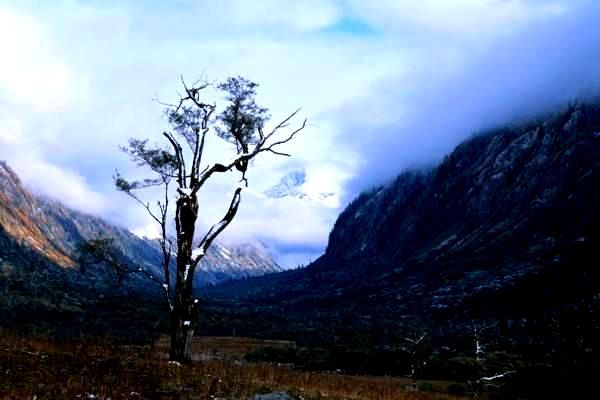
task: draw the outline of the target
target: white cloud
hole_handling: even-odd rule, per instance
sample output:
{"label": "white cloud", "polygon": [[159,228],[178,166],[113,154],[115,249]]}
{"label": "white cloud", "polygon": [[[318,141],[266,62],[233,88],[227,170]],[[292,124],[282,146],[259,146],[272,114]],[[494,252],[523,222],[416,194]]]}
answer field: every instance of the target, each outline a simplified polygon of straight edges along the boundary
{"label": "white cloud", "polygon": [[6,8],[0,8],[0,52],[2,59],[0,66],[0,95],[4,102],[9,100],[14,103],[24,105],[35,111],[46,112],[64,110],[75,96],[73,85],[75,84],[71,71],[54,52],[53,45],[42,25],[30,17]]}
{"label": "white cloud", "polygon": [[22,122],[18,119],[13,118],[8,110],[0,110],[0,146],[5,147],[14,147],[19,144],[23,142],[23,133]]}
{"label": "white cloud", "polygon": [[160,238],[162,234],[158,225],[152,221],[151,222],[143,225],[131,228],[131,232],[141,238],[148,238],[153,239]]}
{"label": "white cloud", "polygon": [[[341,11],[338,2],[330,0],[309,0],[300,2],[292,0],[269,0],[255,1],[235,0],[221,3],[215,8],[220,11],[219,17],[230,21],[230,25],[254,28],[260,26],[286,27],[298,31],[314,31],[334,24],[341,16]],[[211,8],[215,7],[214,3],[206,6]]]}
{"label": "white cloud", "polygon": [[[173,100],[181,73],[190,81],[202,74],[213,80],[239,74],[260,83],[259,102],[269,107],[276,122],[300,106],[309,123],[307,130],[283,150],[293,154],[292,158],[265,157],[255,163],[249,175],[251,188],[245,191],[241,211],[231,228],[231,236],[259,236],[264,240],[290,247],[322,248],[339,210],[292,199],[269,200],[259,195],[292,169],[306,168],[309,190],[319,192],[335,191],[346,199],[365,187],[346,184],[356,175],[374,176],[384,169],[390,175],[431,149],[447,149],[452,141],[441,123],[456,127],[453,114],[433,119],[426,108],[458,110],[469,82],[455,81],[467,71],[480,71],[478,64],[485,53],[494,51],[500,37],[529,38],[528,28],[537,24],[550,26],[584,5],[585,1],[468,0],[294,1],[233,1],[212,3],[198,2],[165,3],[64,1],[57,4],[23,2],[10,8],[0,6],[0,55],[0,157],[15,161],[25,181],[75,207],[100,213],[144,235],[153,235],[153,229],[143,211],[121,194],[113,192],[110,176],[116,167],[126,176],[141,176],[116,149],[132,135],[158,141],[165,126],[160,107],[150,99]],[[236,180],[233,176],[221,176],[202,193],[201,222],[206,225],[221,218]],[[356,20],[373,28],[373,34],[354,34],[335,30],[347,20]],[[214,159],[229,157],[227,145],[211,137],[209,151]],[[425,117],[429,130],[413,123],[414,116]],[[287,258],[296,261],[312,252],[299,250]],[[414,133],[401,128],[418,126]]]}
{"label": "white cloud", "polygon": [[276,247],[284,247],[323,248],[325,244],[336,215],[327,208],[302,199],[291,197],[276,199],[266,199],[247,190],[243,195],[243,200],[237,216],[228,229],[227,237],[242,238],[253,237],[264,241]]}
{"label": "white cloud", "polygon": [[350,0],[351,7],[367,20],[376,25],[386,29],[408,33],[412,30],[440,33],[460,34],[463,38],[468,35],[472,39],[480,39],[485,35],[501,33],[510,33],[530,22],[560,16],[568,9],[566,1],[496,0],[422,0],[418,1],[406,0],[390,0],[370,1]]}
{"label": "white cloud", "polygon": [[44,26],[34,18],[9,8],[0,8],[0,52],[3,56],[0,65],[0,157],[8,160],[24,181],[36,190],[48,196],[58,196],[68,205],[75,208],[97,213],[105,211],[106,203],[103,197],[90,187],[85,178],[72,170],[58,166],[47,160],[48,155],[43,150],[43,141],[56,139],[56,126],[51,120],[72,107],[74,102],[80,99],[82,86],[76,89],[80,79],[65,64]]}
{"label": "white cloud", "polygon": [[58,193],[63,203],[75,209],[82,210],[92,213],[99,214],[107,211],[107,203],[105,198],[90,187],[85,178],[73,171],[61,168],[45,161],[41,158],[27,157],[29,156],[19,157],[8,159],[17,173],[23,180],[37,192],[50,197],[56,197]]}

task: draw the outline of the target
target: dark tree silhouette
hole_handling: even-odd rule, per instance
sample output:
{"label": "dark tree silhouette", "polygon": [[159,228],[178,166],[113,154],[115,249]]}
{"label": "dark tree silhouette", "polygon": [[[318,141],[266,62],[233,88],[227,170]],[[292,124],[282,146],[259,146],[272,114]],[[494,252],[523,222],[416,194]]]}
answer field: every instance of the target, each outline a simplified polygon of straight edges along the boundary
{"label": "dark tree silhouette", "polygon": [[[160,285],[170,312],[171,333],[170,359],[176,361],[190,360],[191,354],[190,344],[196,327],[198,308],[197,300],[193,299],[193,277],[198,265],[217,236],[226,229],[237,213],[243,188],[249,185],[246,174],[252,160],[265,152],[283,156],[290,156],[278,150],[280,146],[291,141],[306,125],[306,119],[293,130],[289,126],[300,110],[297,110],[267,131],[266,126],[269,119],[268,110],[257,105],[255,101],[257,84],[240,77],[234,77],[214,86],[206,82],[188,87],[182,77],[184,93],[176,104],[163,104],[171,130],[163,132],[168,147],[151,146],[148,140],[130,139],[128,145],[122,148],[138,166],[146,166],[153,172],[153,176],[143,180],[131,181],[124,178],[117,172],[114,178],[116,187],[140,204],[161,228],[162,276],[156,276],[141,267],[124,263],[109,238],[99,238],[81,244],[80,249],[83,259],[110,266],[116,270],[120,277],[137,273]],[[198,193],[207,181],[219,174],[228,172],[239,173],[240,179],[223,217],[196,241],[196,225],[198,218]],[[206,137],[212,131],[221,138],[235,145],[235,155],[231,161],[204,165],[203,160],[206,150]],[[227,105],[220,114],[215,115],[218,106],[202,101],[201,95],[208,87],[214,87],[225,94]],[[155,208],[138,196],[138,191],[150,187],[162,187],[162,199],[156,202]],[[171,239],[168,230],[168,224],[173,214],[175,225],[175,238]],[[170,211],[174,204],[174,214]]]}

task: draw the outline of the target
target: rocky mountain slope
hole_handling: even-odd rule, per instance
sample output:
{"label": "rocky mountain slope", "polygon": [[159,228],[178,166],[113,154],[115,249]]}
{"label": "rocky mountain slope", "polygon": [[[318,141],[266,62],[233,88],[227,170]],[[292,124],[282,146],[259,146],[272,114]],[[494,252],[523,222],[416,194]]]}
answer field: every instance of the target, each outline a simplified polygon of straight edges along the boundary
{"label": "rocky mountain slope", "polygon": [[[4,162],[0,162],[0,226],[4,234],[10,236],[13,240],[46,258],[52,263],[63,268],[77,268],[76,245],[82,241],[98,237],[107,237],[114,238],[116,246],[125,257],[135,263],[160,273],[160,250],[156,241],[140,238],[123,228],[114,226],[97,217],[72,210],[56,201],[34,196],[23,185],[14,171]],[[259,244],[244,243],[232,245],[217,241],[211,248],[201,263],[197,278],[199,285],[213,284],[225,280],[260,275],[281,270],[270,256],[264,247]],[[0,255],[8,254],[12,249],[0,249]]]}
{"label": "rocky mountain slope", "polygon": [[[163,274],[160,265],[161,254],[158,243],[153,240],[140,238],[125,229],[110,224],[99,218],[70,209],[56,201],[36,196],[24,186],[15,172],[4,162],[0,162],[0,320],[36,323],[26,315],[50,316],[53,310],[62,315],[66,312],[75,315],[85,314],[90,307],[96,307],[99,298],[121,298],[160,299],[160,289],[133,274],[121,283],[112,270],[98,266],[88,266],[83,274],[78,263],[77,245],[84,240],[100,237],[111,237],[126,261],[140,265],[158,275]],[[260,243],[240,243],[230,244],[217,241],[209,250],[195,276],[197,287],[225,281],[280,271],[280,267],[275,263],[265,248]],[[123,305],[109,304],[104,310],[110,314]],[[148,307],[161,307],[158,299],[158,304]],[[66,324],[78,325],[71,321]]]}
{"label": "rocky mountain slope", "polygon": [[[482,326],[493,326],[494,344],[507,351],[545,353],[562,346],[570,360],[599,359],[600,349],[596,334],[600,325],[600,193],[600,104],[576,105],[540,119],[479,134],[461,144],[434,169],[403,172],[392,182],[364,193],[354,200],[339,217],[331,233],[326,253],[307,268],[214,287],[207,296],[213,300],[214,320],[229,325],[249,314],[237,327],[239,333],[290,336],[320,343],[369,343],[390,346],[401,332],[419,330],[427,332],[442,353],[449,349],[475,352],[473,333]],[[266,313],[262,324],[253,322]],[[241,306],[246,314],[236,312]]]}

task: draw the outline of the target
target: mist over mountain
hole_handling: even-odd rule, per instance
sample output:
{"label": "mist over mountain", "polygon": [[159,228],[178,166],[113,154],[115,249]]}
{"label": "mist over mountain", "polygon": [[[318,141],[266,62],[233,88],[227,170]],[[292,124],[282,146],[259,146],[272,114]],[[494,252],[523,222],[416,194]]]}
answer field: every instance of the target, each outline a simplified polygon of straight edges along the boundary
{"label": "mist over mountain", "polygon": [[[138,237],[126,229],[112,225],[97,217],[67,208],[58,201],[32,194],[23,184],[15,172],[4,162],[0,161],[0,231],[5,241],[16,244],[0,246],[0,259],[3,270],[9,265],[20,268],[33,262],[27,258],[34,253],[36,259],[44,259],[46,264],[58,268],[78,271],[80,267],[78,259],[77,246],[82,241],[97,238],[112,238],[117,249],[128,263],[145,268],[158,276],[163,273],[160,266],[161,252],[157,240]],[[198,285],[203,286],[233,279],[259,275],[280,271],[279,267],[273,260],[264,246],[257,242],[240,243],[217,241],[209,250],[195,276]],[[111,275],[108,269],[101,276]],[[138,285],[147,285],[134,278]],[[85,274],[79,278],[85,280]],[[33,264],[32,269],[38,268]]]}
{"label": "mist over mountain", "polygon": [[[520,3],[542,8],[556,6],[556,14],[550,13],[547,19],[532,20],[522,29],[505,26],[507,31],[489,37],[484,34],[479,37],[472,31],[449,32],[445,37],[439,30],[416,41],[425,48],[415,49],[417,54],[409,60],[408,72],[403,70],[376,85],[370,92],[369,102],[361,98],[344,105],[342,122],[345,132],[362,132],[356,135],[354,145],[361,149],[362,169],[349,183],[347,201],[371,186],[382,184],[394,179],[399,169],[418,168],[440,162],[444,156],[473,133],[539,118],[560,108],[571,101],[593,101],[600,93],[600,33],[595,22],[600,15],[600,4],[593,2],[576,0],[572,2],[487,2],[508,8]],[[460,16],[460,6],[448,3],[448,14],[460,19],[476,19],[475,12]],[[469,27],[477,26],[478,22],[472,21]],[[438,21],[442,27],[445,21]]]}

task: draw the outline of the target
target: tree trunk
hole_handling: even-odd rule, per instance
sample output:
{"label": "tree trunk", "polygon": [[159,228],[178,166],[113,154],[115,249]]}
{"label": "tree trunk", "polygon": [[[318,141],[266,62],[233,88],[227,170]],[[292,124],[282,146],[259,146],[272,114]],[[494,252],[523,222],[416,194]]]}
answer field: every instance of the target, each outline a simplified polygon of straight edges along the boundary
{"label": "tree trunk", "polygon": [[182,196],[177,200],[176,217],[177,243],[178,250],[176,264],[177,271],[173,309],[171,313],[171,339],[170,360],[180,362],[191,361],[191,344],[194,331],[196,315],[196,307],[192,300],[193,287],[192,250],[198,207],[197,200],[195,196]]}
{"label": "tree trunk", "polygon": [[185,362],[192,360],[192,351],[191,347],[194,331],[190,327],[183,324],[184,321],[179,319],[171,321],[171,336],[170,353],[169,357],[170,361]]}
{"label": "tree trunk", "polygon": [[192,352],[191,346],[195,328],[196,308],[189,297],[191,293],[184,293],[178,292],[176,299],[175,304],[170,316],[171,328],[171,337],[170,360],[180,362],[192,361]]}

